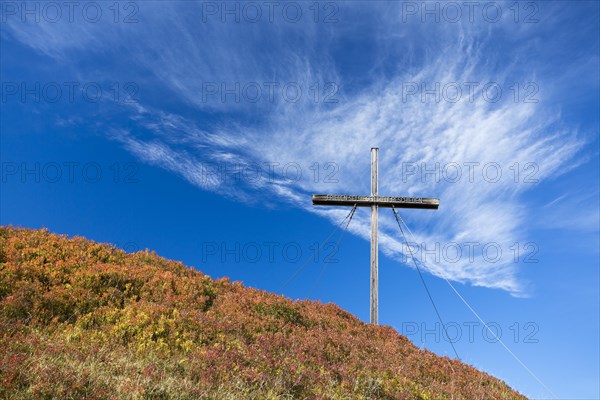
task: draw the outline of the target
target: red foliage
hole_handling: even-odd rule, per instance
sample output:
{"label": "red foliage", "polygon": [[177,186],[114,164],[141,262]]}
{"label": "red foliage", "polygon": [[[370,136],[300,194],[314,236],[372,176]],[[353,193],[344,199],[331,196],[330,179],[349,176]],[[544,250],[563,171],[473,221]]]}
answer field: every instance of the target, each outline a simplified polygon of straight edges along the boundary
{"label": "red foliage", "polygon": [[297,398],[466,399],[524,399],[500,381],[467,365],[417,348],[390,327],[367,325],[335,305],[308,301],[295,301],[263,291],[246,288],[227,279],[213,280],[199,272],[146,251],[131,254],[77,237],[69,239],[46,231],[1,227],[0,237],[0,397],[17,398],[45,397],[68,398],[213,398],[218,397],[261,398],[285,396]]}

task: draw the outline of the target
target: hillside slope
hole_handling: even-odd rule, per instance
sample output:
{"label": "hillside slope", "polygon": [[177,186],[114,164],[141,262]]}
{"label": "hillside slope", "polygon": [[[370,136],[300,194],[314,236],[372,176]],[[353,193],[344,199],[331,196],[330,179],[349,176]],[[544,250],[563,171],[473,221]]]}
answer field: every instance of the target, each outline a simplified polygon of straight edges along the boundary
{"label": "hillside slope", "polygon": [[180,263],[167,260],[147,251],[132,254],[78,237],[69,239],[46,231],[0,227],[0,397],[15,399],[59,398],[64,399],[136,398],[143,399],[284,398],[389,399],[524,399],[502,382],[465,364],[419,349],[390,327],[367,325],[335,305],[308,301],[294,301],[263,291],[248,288],[226,279],[215,280]]}

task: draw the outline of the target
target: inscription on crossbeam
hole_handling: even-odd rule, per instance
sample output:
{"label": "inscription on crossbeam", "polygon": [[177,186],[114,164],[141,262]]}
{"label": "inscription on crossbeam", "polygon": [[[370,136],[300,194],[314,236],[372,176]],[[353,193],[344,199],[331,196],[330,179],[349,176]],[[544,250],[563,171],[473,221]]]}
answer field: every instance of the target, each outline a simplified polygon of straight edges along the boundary
{"label": "inscription on crossbeam", "polygon": [[365,207],[376,205],[389,208],[393,207],[402,208],[413,208],[438,209],[439,205],[439,199],[435,198],[411,197],[381,196],[338,195],[332,194],[316,194],[312,196],[312,205],[355,205]]}

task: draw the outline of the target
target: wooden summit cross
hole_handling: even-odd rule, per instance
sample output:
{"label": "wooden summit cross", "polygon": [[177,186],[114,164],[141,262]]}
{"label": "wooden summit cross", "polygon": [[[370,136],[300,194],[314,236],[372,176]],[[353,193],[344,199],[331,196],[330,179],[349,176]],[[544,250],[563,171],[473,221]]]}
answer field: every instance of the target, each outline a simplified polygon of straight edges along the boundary
{"label": "wooden summit cross", "polygon": [[378,324],[378,207],[398,208],[439,209],[439,199],[435,198],[392,197],[382,196],[378,196],[378,148],[371,148],[371,196],[336,195],[326,194],[312,194],[312,201],[313,205],[333,206],[344,206],[371,207],[371,241],[370,264],[370,322],[373,324]]}

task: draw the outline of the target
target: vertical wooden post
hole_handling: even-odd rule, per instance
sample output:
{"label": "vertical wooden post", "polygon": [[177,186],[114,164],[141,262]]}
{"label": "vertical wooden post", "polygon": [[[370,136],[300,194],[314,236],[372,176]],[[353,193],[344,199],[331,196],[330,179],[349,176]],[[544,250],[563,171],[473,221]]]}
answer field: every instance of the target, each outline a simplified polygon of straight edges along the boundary
{"label": "vertical wooden post", "polygon": [[[378,324],[378,204],[371,205],[371,238],[370,267],[370,322],[373,324]],[[378,148],[371,148],[371,196],[378,196]]]}

